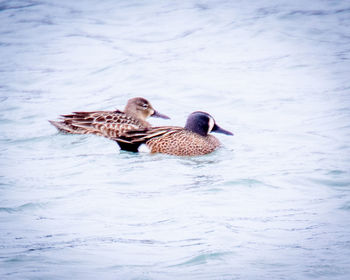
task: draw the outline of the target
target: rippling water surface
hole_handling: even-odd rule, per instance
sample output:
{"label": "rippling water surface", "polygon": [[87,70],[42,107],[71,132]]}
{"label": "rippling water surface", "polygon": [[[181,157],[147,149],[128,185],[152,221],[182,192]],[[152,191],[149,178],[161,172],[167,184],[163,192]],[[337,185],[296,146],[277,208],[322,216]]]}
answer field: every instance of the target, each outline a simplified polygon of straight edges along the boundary
{"label": "rippling water surface", "polygon": [[[0,279],[350,279],[350,80],[350,3],[346,1],[114,1],[0,1]],[[153,125],[183,125],[188,114],[196,110],[208,111],[223,128],[234,132],[236,136],[217,135],[224,147],[209,155],[198,157],[178,157],[120,152],[116,144],[104,138],[88,135],[61,135],[46,121],[73,111],[123,109],[127,99],[136,96],[147,97],[159,111],[172,117],[170,121],[151,119]]]}

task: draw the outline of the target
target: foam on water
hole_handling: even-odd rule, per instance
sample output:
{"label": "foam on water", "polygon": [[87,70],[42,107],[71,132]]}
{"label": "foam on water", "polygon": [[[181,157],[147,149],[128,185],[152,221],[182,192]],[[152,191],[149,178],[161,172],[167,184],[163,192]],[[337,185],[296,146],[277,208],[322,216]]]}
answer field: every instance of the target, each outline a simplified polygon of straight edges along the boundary
{"label": "foam on water", "polygon": [[[350,5],[345,1],[203,1],[148,1],[144,3],[137,1],[0,1],[0,251],[0,279],[349,279],[350,275],[350,178],[349,174],[350,158],[350,104],[349,85]],[[120,152],[117,145],[110,140],[89,135],[60,135],[47,121],[65,113],[76,111],[123,109],[127,98],[143,95],[161,112],[170,116],[171,120],[150,119],[153,125],[183,125],[188,114],[197,110],[208,111],[222,127],[233,132],[235,136],[216,135],[225,146],[209,155],[193,158]]]}

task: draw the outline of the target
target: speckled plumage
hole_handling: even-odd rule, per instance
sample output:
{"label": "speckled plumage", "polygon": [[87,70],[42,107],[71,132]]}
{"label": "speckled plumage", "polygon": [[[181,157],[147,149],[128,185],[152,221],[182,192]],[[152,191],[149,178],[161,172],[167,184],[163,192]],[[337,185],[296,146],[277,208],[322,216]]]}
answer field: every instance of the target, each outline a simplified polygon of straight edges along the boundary
{"label": "speckled plumage", "polygon": [[124,112],[118,111],[97,111],[93,112],[75,112],[70,115],[63,115],[63,121],[59,122],[49,121],[61,131],[66,133],[75,134],[93,134],[111,138],[119,136],[130,130],[141,129],[150,127],[150,125],[147,121],[142,122],[136,119],[126,115]]}
{"label": "speckled plumage", "polygon": [[150,149],[150,153],[162,153],[180,156],[189,156],[204,155],[212,152],[220,146],[220,143],[218,139],[212,135],[202,136],[193,132],[189,131],[185,129],[178,129],[180,130],[175,130],[171,133],[166,133],[161,136],[153,138],[147,141],[146,144]]}
{"label": "speckled plumage", "polygon": [[113,111],[76,112],[66,115],[62,115],[63,121],[48,121],[52,124],[60,131],[71,134],[93,134],[110,138],[118,137],[131,130],[144,129],[152,127],[146,120],[146,118],[152,115],[165,118],[167,117],[156,112],[148,101],[143,98],[134,98],[129,100],[124,112],[119,110]]}
{"label": "speckled plumage", "polygon": [[209,135],[210,131],[233,135],[232,133],[221,128],[216,124],[214,120],[209,114],[202,112],[193,112],[188,118],[185,128],[168,126],[148,128],[143,130],[129,131],[122,136],[115,139],[120,146],[129,147],[131,151],[137,151],[137,148],[143,143],[147,145],[151,153],[162,153],[180,156],[193,156],[204,155],[212,152],[218,148],[221,145],[219,140],[212,135]]}

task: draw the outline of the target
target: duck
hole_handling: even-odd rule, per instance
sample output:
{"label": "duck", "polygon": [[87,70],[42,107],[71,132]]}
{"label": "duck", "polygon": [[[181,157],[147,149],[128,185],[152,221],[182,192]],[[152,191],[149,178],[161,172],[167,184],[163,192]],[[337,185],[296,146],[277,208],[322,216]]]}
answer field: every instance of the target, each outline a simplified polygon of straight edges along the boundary
{"label": "duck", "polygon": [[114,138],[123,135],[126,131],[141,129],[150,129],[152,125],[145,120],[149,117],[156,117],[166,119],[170,119],[169,117],[156,111],[148,100],[142,97],[136,97],[128,100],[126,105],[124,111],[117,110],[113,111],[102,111],[80,112],[75,112],[65,115],[61,115],[61,121],[48,121],[61,132],[69,134],[92,134],[106,137],[107,138]]}
{"label": "duck", "polygon": [[136,152],[141,144],[146,144],[152,154],[157,153],[161,153],[178,156],[198,156],[211,153],[221,146],[220,141],[214,136],[209,133],[215,132],[233,136],[233,133],[220,127],[211,115],[205,112],[199,111],[195,111],[188,116],[185,127],[169,126],[154,127],[141,130],[131,130],[119,137],[114,138],[122,150]]}

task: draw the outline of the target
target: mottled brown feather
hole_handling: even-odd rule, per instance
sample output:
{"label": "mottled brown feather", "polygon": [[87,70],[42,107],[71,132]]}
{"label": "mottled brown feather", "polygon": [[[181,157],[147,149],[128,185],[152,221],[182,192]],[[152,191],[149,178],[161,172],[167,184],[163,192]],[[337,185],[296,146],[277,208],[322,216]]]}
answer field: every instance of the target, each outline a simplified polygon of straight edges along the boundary
{"label": "mottled brown feather", "polygon": [[138,97],[129,99],[123,113],[121,110],[111,111],[76,112],[65,115],[61,115],[61,121],[48,121],[60,131],[72,134],[91,134],[100,135],[109,138],[114,138],[123,135],[126,131],[133,130],[150,128],[151,126],[145,119],[151,116],[165,118],[169,118],[155,111],[149,101],[141,97]]}
{"label": "mottled brown feather", "polygon": [[93,112],[75,112],[72,114],[67,115],[63,115],[63,120],[58,122],[50,121],[53,125],[57,127],[60,131],[72,134],[93,134],[103,136],[108,138],[112,138],[117,137],[125,133],[126,131],[145,128],[150,127],[149,123],[145,121],[138,120],[132,117],[128,116],[123,112],[119,111],[97,111]]}
{"label": "mottled brown feather", "polygon": [[139,130],[126,132],[123,136],[115,139],[118,142],[139,144],[144,142],[149,148],[151,153],[162,153],[180,156],[191,156],[204,155],[212,152],[220,146],[220,143],[218,139],[212,135],[202,136],[198,134],[180,127],[172,127],[155,127],[143,130]]}

